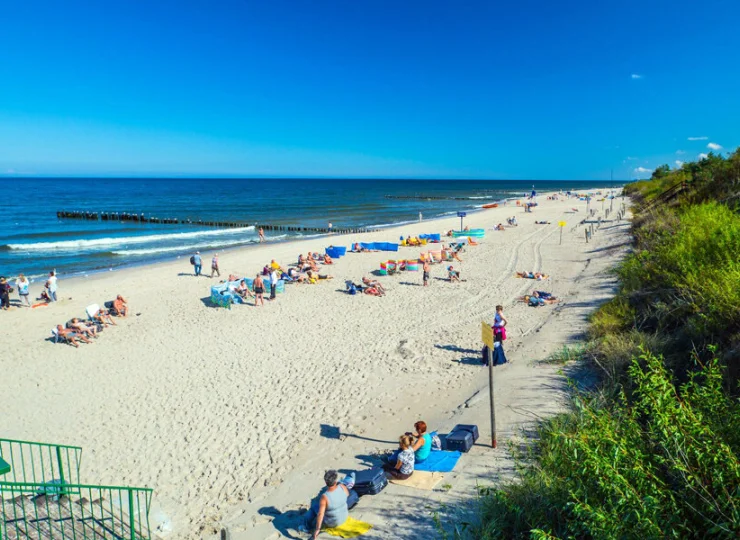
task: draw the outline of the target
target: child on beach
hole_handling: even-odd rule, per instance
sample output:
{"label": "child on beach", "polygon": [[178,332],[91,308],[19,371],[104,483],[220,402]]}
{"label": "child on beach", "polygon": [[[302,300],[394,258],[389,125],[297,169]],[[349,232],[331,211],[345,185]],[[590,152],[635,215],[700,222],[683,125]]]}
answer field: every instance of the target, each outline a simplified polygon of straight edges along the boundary
{"label": "child on beach", "polygon": [[429,282],[430,272],[430,266],[429,261],[425,258],[423,265],[423,285],[424,287],[428,286]]}

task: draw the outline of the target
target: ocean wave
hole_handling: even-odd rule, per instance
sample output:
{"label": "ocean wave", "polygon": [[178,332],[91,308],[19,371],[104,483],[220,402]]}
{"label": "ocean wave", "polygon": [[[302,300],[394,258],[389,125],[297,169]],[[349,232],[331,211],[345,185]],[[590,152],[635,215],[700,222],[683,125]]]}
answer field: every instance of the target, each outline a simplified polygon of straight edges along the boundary
{"label": "ocean wave", "polygon": [[[200,250],[207,250],[226,249],[241,246],[251,245],[258,243],[258,238],[247,240],[235,240],[231,242],[222,242],[218,241],[206,243],[180,245],[178,246],[156,247],[152,248],[125,250],[115,250],[107,253],[117,256],[134,256],[153,255],[171,253],[190,253]],[[279,240],[289,236],[285,234],[281,235],[267,237],[270,240]],[[304,237],[295,237],[298,238],[306,238]]]}
{"label": "ocean wave", "polygon": [[228,229],[205,230],[181,233],[150,235],[126,237],[112,237],[93,239],[83,239],[54,242],[46,242],[23,244],[8,244],[2,247],[11,250],[36,251],[79,250],[116,247],[124,245],[137,244],[208,237],[217,237],[243,233],[255,230],[253,226]]}

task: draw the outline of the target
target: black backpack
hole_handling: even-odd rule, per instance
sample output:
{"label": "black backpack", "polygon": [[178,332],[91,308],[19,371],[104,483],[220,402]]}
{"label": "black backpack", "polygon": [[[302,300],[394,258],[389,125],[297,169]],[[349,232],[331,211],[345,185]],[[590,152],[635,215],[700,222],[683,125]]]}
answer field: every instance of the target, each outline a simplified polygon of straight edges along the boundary
{"label": "black backpack", "polygon": [[190,263],[191,265],[195,265],[195,258],[196,257],[192,256],[190,258]]}

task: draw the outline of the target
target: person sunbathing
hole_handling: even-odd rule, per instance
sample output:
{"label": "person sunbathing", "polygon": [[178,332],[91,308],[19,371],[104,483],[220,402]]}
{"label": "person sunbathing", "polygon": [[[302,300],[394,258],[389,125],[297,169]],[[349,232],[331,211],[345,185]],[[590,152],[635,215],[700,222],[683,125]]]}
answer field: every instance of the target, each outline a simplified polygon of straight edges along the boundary
{"label": "person sunbathing", "polygon": [[75,331],[79,331],[84,335],[90,337],[97,337],[97,328],[92,325],[87,325],[82,319],[75,317],[70,320],[67,324],[67,327]]}
{"label": "person sunbathing", "polygon": [[323,258],[323,262],[325,265],[329,265],[333,264],[333,261],[331,257],[327,254],[325,254]]}
{"label": "person sunbathing", "polygon": [[76,340],[79,339],[86,343],[92,343],[89,339],[83,335],[74,331],[74,330],[69,328],[65,328],[61,325],[57,325],[56,329],[57,331],[57,335],[76,347],[80,347]]}
{"label": "person sunbathing", "polygon": [[547,278],[548,276],[542,273],[538,272],[521,272],[517,271],[516,273],[518,277],[527,279],[531,279],[542,280]]}
{"label": "person sunbathing", "polygon": [[111,316],[109,311],[103,308],[99,308],[97,312],[91,315],[91,318],[97,323],[104,326],[112,325],[116,325],[116,324]]}
{"label": "person sunbathing", "polygon": [[366,287],[362,292],[365,294],[377,296],[379,297],[384,295],[375,287],[370,286],[372,287]]}
{"label": "person sunbathing", "polygon": [[112,314],[125,317],[127,316],[129,310],[126,299],[119,294],[113,302],[112,309]]}
{"label": "person sunbathing", "polygon": [[378,290],[381,296],[385,295],[385,290],[379,281],[370,279],[365,276],[362,279],[363,284],[367,287],[373,287]]}
{"label": "person sunbathing", "polygon": [[318,270],[316,271],[311,270],[307,272],[307,274],[308,278],[313,282],[317,280],[326,280],[333,279],[333,275],[323,275],[319,274]]}
{"label": "person sunbathing", "polygon": [[534,295],[530,296],[524,296],[522,300],[530,306],[536,307],[558,303],[559,299],[553,296],[546,298]]}
{"label": "person sunbathing", "polygon": [[460,272],[453,269],[453,266],[449,266],[448,269],[448,277],[451,283],[452,282],[459,282],[460,280]]}
{"label": "person sunbathing", "polygon": [[542,225],[546,224],[550,224],[552,222],[546,221],[535,221],[535,224],[539,224]]}
{"label": "person sunbathing", "polygon": [[306,258],[303,254],[299,254],[298,261],[298,266],[301,267],[306,264]]}
{"label": "person sunbathing", "polygon": [[504,231],[505,229],[502,223],[499,223],[495,228],[495,230]]}

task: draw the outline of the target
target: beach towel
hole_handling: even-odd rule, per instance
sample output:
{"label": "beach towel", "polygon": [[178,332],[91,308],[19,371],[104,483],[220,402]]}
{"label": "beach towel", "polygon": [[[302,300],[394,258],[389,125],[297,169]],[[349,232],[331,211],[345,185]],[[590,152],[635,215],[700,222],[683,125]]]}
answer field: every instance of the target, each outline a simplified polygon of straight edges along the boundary
{"label": "beach towel", "polygon": [[323,528],[322,531],[332,536],[343,538],[353,538],[358,537],[368,532],[373,527],[369,523],[363,522],[355,519],[350,516],[343,524],[337,527]]}
{"label": "beach towel", "polygon": [[403,480],[390,477],[389,482],[395,484],[422,490],[432,491],[435,487],[445,476],[440,472],[430,472],[415,470],[413,474],[408,478]]}
{"label": "beach towel", "polygon": [[461,455],[460,451],[432,451],[427,459],[420,463],[415,463],[415,471],[442,472],[449,472],[453,471]]}

